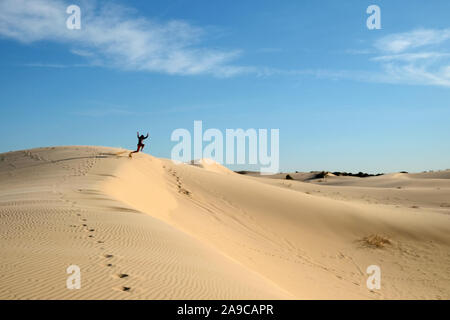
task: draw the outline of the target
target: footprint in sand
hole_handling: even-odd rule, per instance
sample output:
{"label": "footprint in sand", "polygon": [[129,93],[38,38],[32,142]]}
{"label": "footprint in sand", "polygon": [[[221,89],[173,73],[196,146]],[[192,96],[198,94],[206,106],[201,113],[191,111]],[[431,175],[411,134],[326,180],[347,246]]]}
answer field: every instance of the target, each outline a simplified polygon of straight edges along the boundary
{"label": "footprint in sand", "polygon": [[116,276],[120,278],[125,278],[129,276],[128,274],[121,273]]}
{"label": "footprint in sand", "polygon": [[132,289],[129,287],[123,286],[121,289],[123,291],[128,292]]}
{"label": "footprint in sand", "polygon": [[104,257],[110,259],[108,258],[112,258],[115,257],[111,254],[105,254]]}
{"label": "footprint in sand", "polygon": [[183,194],[188,196],[192,194],[191,193],[190,191],[183,188],[179,185],[178,188],[179,193]]}

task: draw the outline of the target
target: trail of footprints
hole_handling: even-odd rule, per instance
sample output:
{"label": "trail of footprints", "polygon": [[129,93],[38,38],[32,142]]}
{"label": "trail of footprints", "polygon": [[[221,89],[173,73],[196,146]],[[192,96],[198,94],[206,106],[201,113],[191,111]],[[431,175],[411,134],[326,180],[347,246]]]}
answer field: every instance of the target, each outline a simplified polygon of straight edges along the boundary
{"label": "trail of footprints", "polygon": [[[80,224],[71,224],[70,227],[75,228],[81,227],[83,231],[88,233],[87,238],[91,241],[95,241],[96,245],[101,245],[105,243],[103,240],[95,240],[95,228],[89,227],[87,218],[83,217],[81,213],[82,209],[77,208],[77,204],[76,201],[65,199],[63,193],[59,192],[61,200],[65,201],[70,203],[72,208],[77,210],[76,216],[78,219]],[[80,166],[75,168],[65,165],[61,166],[72,171],[72,176],[87,175],[90,170],[96,163],[96,158],[92,159],[89,159]],[[106,254],[101,254],[100,257],[108,261],[103,265],[107,268],[114,268],[115,266],[109,260],[114,258],[114,255],[108,253]],[[112,288],[115,290],[119,290],[125,292],[130,292],[132,288],[129,286],[124,285]],[[129,278],[129,275],[125,273],[117,273],[114,277],[118,279],[125,279]],[[46,160],[48,159],[37,158],[32,153],[25,155],[31,157],[36,159],[34,160]],[[106,250],[102,245],[98,250]],[[69,177],[63,177],[62,182],[63,182]]]}
{"label": "trail of footprints", "polygon": [[[72,224],[69,226],[77,228],[82,227],[83,231],[88,233],[88,240],[95,241],[96,244],[101,245],[105,243],[103,240],[95,240],[95,228],[90,227],[88,224],[88,220],[79,212],[75,214],[78,219],[80,224]],[[104,265],[107,268],[113,268],[117,266],[110,262],[109,261],[114,259],[114,255],[110,253],[104,253],[99,256],[106,261]],[[112,288],[115,290],[119,290],[125,292],[131,292],[132,287],[124,285],[120,285],[122,286]],[[127,279],[131,276],[125,273],[116,273],[113,278],[120,279]],[[106,250],[102,245],[98,250]],[[76,202],[70,201],[74,204]]]}
{"label": "trail of footprints", "polygon": [[[176,179],[176,183],[178,190],[179,193],[189,196],[191,195],[191,192],[183,187],[183,185],[180,178],[177,174],[177,172],[169,168],[167,171]],[[164,165],[163,168],[166,168]]]}

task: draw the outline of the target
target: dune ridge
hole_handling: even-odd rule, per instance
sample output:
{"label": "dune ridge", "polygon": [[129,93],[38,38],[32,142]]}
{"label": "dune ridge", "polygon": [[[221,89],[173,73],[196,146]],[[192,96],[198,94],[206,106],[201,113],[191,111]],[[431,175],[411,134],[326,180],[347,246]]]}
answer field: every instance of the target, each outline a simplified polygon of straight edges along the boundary
{"label": "dune ridge", "polygon": [[[236,174],[218,164],[202,160],[201,165],[175,164],[171,161],[140,153],[128,159],[127,150],[107,147],[74,146],[33,149],[0,154],[0,259],[0,299],[331,299],[387,299],[402,298],[450,299],[450,207],[441,206],[450,188],[449,180],[435,175],[430,178],[411,175],[370,177],[362,179],[350,177],[328,177],[321,183],[262,178]],[[66,268],[71,264],[79,265],[82,273],[82,287],[79,291],[66,289]],[[380,265],[382,273],[382,290],[369,290],[366,286],[366,268],[370,265]],[[373,235],[379,235],[389,240],[382,248],[371,247],[367,241]],[[413,199],[419,199],[420,205],[415,205]]]}

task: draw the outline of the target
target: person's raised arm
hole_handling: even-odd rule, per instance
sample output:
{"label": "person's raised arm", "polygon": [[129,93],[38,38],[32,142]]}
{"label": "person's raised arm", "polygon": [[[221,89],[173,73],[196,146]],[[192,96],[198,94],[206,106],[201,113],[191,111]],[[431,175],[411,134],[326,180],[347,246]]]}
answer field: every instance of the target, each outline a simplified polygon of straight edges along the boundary
{"label": "person's raised arm", "polygon": [[149,135],[149,134],[148,132],[144,139],[147,139]]}
{"label": "person's raised arm", "polygon": [[137,132],[137,136],[139,139],[139,132]]}

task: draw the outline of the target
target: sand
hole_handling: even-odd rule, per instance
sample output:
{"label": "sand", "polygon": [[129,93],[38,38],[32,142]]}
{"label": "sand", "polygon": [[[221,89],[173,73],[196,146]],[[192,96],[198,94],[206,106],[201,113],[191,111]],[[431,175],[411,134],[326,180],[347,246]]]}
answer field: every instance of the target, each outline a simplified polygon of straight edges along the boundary
{"label": "sand", "polygon": [[[286,180],[281,177],[260,177],[237,174],[217,164],[204,160],[196,165],[182,164],[140,153],[128,158],[128,150],[102,147],[73,146],[34,149],[0,154],[0,299],[400,299],[450,299],[450,171],[418,174],[394,174],[364,178],[331,176],[321,179]],[[66,286],[68,265],[78,265],[81,270],[81,288],[69,290]],[[381,289],[368,290],[366,268],[377,264],[381,270]],[[376,235],[387,241],[378,246],[370,241]]]}

